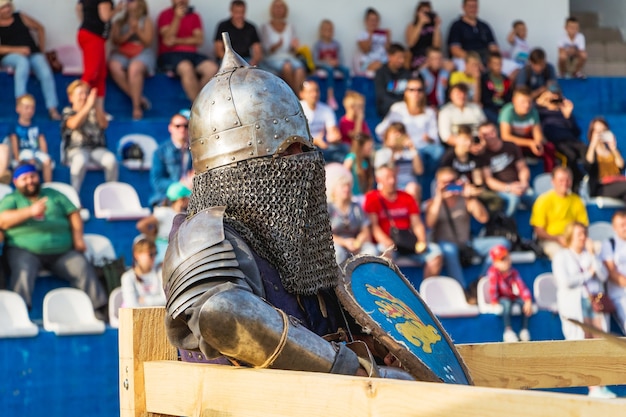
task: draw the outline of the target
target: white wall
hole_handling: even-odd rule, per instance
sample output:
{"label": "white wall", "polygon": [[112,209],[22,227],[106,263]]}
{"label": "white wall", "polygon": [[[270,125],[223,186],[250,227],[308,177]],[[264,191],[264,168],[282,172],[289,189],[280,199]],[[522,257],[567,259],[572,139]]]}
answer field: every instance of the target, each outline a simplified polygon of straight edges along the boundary
{"label": "white wall", "polygon": [[[317,28],[321,19],[330,18],[335,24],[336,36],[343,46],[348,60],[356,48],[355,40],[362,27],[363,13],[368,6],[376,7],[382,17],[382,26],[390,28],[395,41],[404,42],[404,28],[412,18],[417,0],[370,0],[366,2],[359,0],[287,0],[290,7],[289,20],[295,23],[302,43],[312,45],[317,36]],[[552,62],[556,55],[556,43],[562,31],[564,19],[569,13],[569,0],[480,0],[480,17],[489,22],[502,49],[507,48],[506,36],[514,19],[522,19],[526,21],[529,31],[528,41],[533,46],[543,46]],[[16,7],[45,24],[47,32],[49,48],[75,42],[78,22],[73,9],[78,0],[14,0]],[[212,41],[217,22],[227,17],[230,0],[192,0],[191,3],[202,16],[205,29],[205,52],[212,48]],[[443,19],[444,42],[450,23],[460,15],[462,0],[434,0],[435,10]],[[248,19],[258,26],[269,19],[269,0],[248,0]],[[170,0],[148,0],[151,15],[155,18],[162,9],[170,5]],[[604,0],[606,4],[612,0]]]}

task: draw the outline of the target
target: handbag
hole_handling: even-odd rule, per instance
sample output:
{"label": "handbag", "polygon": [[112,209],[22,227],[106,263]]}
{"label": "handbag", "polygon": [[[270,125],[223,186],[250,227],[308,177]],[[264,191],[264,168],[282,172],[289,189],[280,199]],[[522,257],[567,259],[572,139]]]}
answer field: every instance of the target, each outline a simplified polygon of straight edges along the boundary
{"label": "handbag", "polygon": [[126,42],[118,46],[117,51],[128,58],[132,58],[136,56],[143,51],[144,47],[141,43],[133,42]]}
{"label": "handbag", "polygon": [[378,198],[382,207],[390,223],[390,237],[393,241],[399,254],[404,255],[415,254],[416,252],[415,246],[419,241],[411,229],[398,229],[395,224],[382,198]]}
{"label": "handbag", "polygon": [[52,71],[56,73],[61,73],[63,69],[63,64],[61,63],[55,50],[51,50],[46,52],[45,51],[45,55],[49,65]]}
{"label": "handbag", "polygon": [[594,312],[598,312],[602,313],[611,314],[616,311],[615,305],[605,292],[600,292],[595,294],[589,295],[589,296],[591,302],[591,306]]}

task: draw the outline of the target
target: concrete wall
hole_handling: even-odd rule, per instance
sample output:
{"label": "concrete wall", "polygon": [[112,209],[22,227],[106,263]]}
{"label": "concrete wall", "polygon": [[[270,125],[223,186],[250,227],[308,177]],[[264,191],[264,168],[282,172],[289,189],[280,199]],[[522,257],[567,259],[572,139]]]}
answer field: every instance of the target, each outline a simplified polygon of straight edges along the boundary
{"label": "concrete wall", "polygon": [[[297,32],[302,42],[311,45],[317,37],[317,28],[321,19],[330,17],[335,23],[336,36],[343,46],[348,60],[356,48],[356,38],[363,27],[362,22],[364,10],[370,6],[377,8],[382,17],[382,25],[392,30],[393,40],[403,42],[405,27],[411,19],[417,1],[399,0],[342,1],[332,0],[287,0],[290,7],[289,21],[297,23]],[[520,18],[526,21],[529,29],[529,43],[534,46],[542,46],[548,54],[550,59],[554,60],[556,53],[556,42],[562,31],[564,18],[569,14],[569,0],[480,0],[480,16],[490,23],[503,50],[507,48],[505,37],[513,20]],[[14,0],[16,7],[45,24],[48,34],[48,48],[75,42],[75,36],[78,22],[73,9],[78,0]],[[206,32],[205,52],[212,50],[212,40],[217,22],[228,16],[229,0],[191,1],[202,17]],[[442,17],[444,38],[446,40],[449,24],[460,14],[462,0],[434,1],[436,12]],[[248,18],[258,26],[269,18],[269,8],[270,0],[248,0]],[[148,0],[151,16],[156,17],[161,10],[171,4],[169,0]],[[612,0],[603,0],[608,4]]]}
{"label": "concrete wall", "polygon": [[619,28],[624,36],[626,33],[626,2],[611,0],[596,0],[592,1],[586,0],[570,0],[571,11],[586,11],[598,13],[599,21],[599,25],[602,27],[612,27]]}

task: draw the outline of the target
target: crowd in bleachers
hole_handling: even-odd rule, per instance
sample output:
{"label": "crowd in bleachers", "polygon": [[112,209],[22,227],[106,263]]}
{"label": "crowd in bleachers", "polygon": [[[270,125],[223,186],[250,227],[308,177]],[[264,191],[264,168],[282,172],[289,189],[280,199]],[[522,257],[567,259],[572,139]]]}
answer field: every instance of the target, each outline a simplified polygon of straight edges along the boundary
{"label": "crowd in bleachers", "polygon": [[[498,236],[483,236],[477,224],[487,224],[486,230],[497,230],[494,220],[513,217],[520,206],[532,212],[531,221],[537,240],[550,257],[566,246],[562,235],[569,221],[589,222],[588,216],[554,220],[535,206],[545,200],[533,187],[529,165],[541,157],[544,172],[551,173],[555,165],[567,166],[569,171],[555,170],[555,191],[550,191],[549,208],[585,205],[576,194],[626,199],[624,161],[605,119],[593,119],[586,136],[575,115],[575,104],[563,96],[557,77],[584,78],[585,43],[575,18],[567,18],[559,49],[557,71],[541,48],[528,45],[526,24],[514,20],[508,39],[510,51],[500,50],[488,23],[478,18],[478,0],[462,0],[463,13],[444,36],[441,20],[431,2],[419,2],[405,28],[405,43],[392,43],[389,30],[380,27],[380,12],[371,8],[364,10],[364,31],[355,38],[359,53],[347,58],[334,37],[332,19],[320,21],[319,40],[309,48],[298,40],[295,22],[289,22],[287,4],[282,0],[268,1],[271,19],[259,28],[245,19],[246,3],[236,0],[231,3],[230,16],[217,26],[214,39],[215,58],[198,52],[207,33],[188,0],[172,0],[172,7],[162,11],[154,22],[149,18],[146,0],[131,0],[114,5],[110,0],[79,0],[77,8],[82,24],[76,41],[83,52],[83,76],[67,88],[69,104],[60,114],[52,73],[45,57],[45,25],[16,10],[12,0],[0,0],[0,64],[14,71],[17,120],[5,144],[0,146],[0,181],[11,182],[10,168],[31,163],[41,168],[44,182],[51,182],[54,162],[70,166],[70,183],[79,193],[86,169],[93,165],[104,168],[106,181],[118,180],[118,159],[106,144],[104,131],[119,115],[105,111],[107,73],[130,99],[134,121],[144,117],[153,105],[143,92],[144,79],[159,71],[180,80],[185,96],[192,102],[204,84],[215,74],[225,49],[220,32],[229,31],[233,49],[252,64],[279,74],[299,96],[315,142],[329,163],[329,176],[335,175],[329,201],[338,263],[350,254],[361,252],[406,257],[424,267],[424,277],[448,274],[468,290],[472,277],[465,276],[465,266],[484,262],[480,276],[489,269],[492,248],[501,246],[513,251],[520,249]],[[140,255],[162,256],[165,225],[172,213],[158,214],[162,203],[174,203],[168,209],[183,210],[170,197],[171,185],[192,188],[186,114],[174,114],[168,124],[171,140],[165,140],[153,155],[150,176],[154,214],[140,223],[139,231],[157,244],[155,249],[142,243]],[[59,120],[63,143],[60,162],[50,159],[46,141],[33,119],[35,99],[25,91],[31,69],[40,81],[50,119]],[[375,92],[375,103],[351,89],[353,77],[371,77]],[[379,124],[368,124],[365,109],[375,107]],[[151,268],[134,265],[137,281]],[[111,40],[111,55],[104,56],[107,38]],[[332,162],[344,165],[345,171],[330,166]],[[556,185],[560,180],[566,188],[561,192]]]}

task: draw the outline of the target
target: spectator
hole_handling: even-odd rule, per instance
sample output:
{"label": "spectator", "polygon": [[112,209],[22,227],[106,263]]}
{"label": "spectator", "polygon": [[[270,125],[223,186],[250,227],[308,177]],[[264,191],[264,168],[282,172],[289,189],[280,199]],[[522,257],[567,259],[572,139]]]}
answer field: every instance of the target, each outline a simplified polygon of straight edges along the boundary
{"label": "spectator", "polygon": [[385,131],[383,144],[384,146],[375,153],[374,164],[375,168],[385,165],[390,165],[396,167],[396,174],[397,188],[402,190],[409,194],[419,203],[421,200],[422,191],[416,177],[423,175],[424,168],[419,153],[414,146],[413,142],[407,134],[405,126],[402,122],[392,122]]}
{"label": "spectator", "polygon": [[94,163],[105,170],[105,181],[117,181],[118,175],[118,165],[116,157],[106,146],[105,130],[108,126],[108,121],[103,108],[97,105],[97,89],[91,89],[85,81],[75,80],[68,86],[67,91],[70,106],[63,109],[61,125],[62,147],[62,158],[70,167],[71,184],[79,193],[84,179],[88,163]]}
{"label": "spectator", "polygon": [[564,234],[567,225],[573,222],[578,222],[587,226],[589,222],[585,205],[582,199],[577,195],[571,192],[572,175],[568,168],[557,166],[552,173],[552,181],[553,189],[539,195],[533,206],[530,219],[530,224],[534,229],[538,242],[547,256],[551,259],[561,249],[568,246]]}
{"label": "spectator", "polygon": [[378,189],[370,191],[365,195],[364,210],[369,216],[372,226],[373,237],[383,255],[389,257],[396,256],[389,253],[389,248],[396,245],[391,236],[392,228],[399,230],[410,230],[416,239],[414,250],[406,256],[424,266],[423,277],[426,278],[440,274],[442,266],[442,257],[440,248],[436,243],[427,243],[425,227],[420,218],[420,210],[414,198],[397,188],[395,167],[384,165],[377,168],[375,173]]}
{"label": "spectator", "polygon": [[608,294],[616,308],[616,318],[623,333],[626,332],[626,255],[626,220],[626,211],[622,210],[618,210],[613,214],[612,221],[614,236],[602,242],[600,256],[608,272],[608,281],[607,286]]}
{"label": "spectator", "polygon": [[320,23],[319,32],[319,38],[314,45],[313,52],[313,57],[316,69],[320,70],[326,74],[327,96],[327,104],[334,110],[338,110],[338,104],[335,97],[335,71],[341,72],[344,80],[348,83],[350,75],[349,69],[343,65],[343,57],[341,45],[338,41],[334,39],[334,26],[331,20],[325,19]]}
{"label": "spectator", "polygon": [[95,107],[104,113],[104,100],[106,89],[107,66],[106,53],[106,41],[109,35],[112,19],[124,8],[124,2],[120,2],[114,7],[112,0],[79,0],[76,6],[76,12],[81,25],[78,32],[77,42],[82,52],[83,62],[83,73],[81,80],[87,83],[90,88],[96,91],[97,96]]}
{"label": "spectator", "polygon": [[[504,246],[497,245],[493,247],[489,252],[493,265],[488,268],[487,273],[487,278],[489,282],[489,296],[491,305],[502,305],[502,317],[504,324],[503,342],[515,342],[519,340],[526,342],[530,340],[530,334],[528,330],[528,326],[529,318],[532,314],[532,299],[531,294],[518,272],[512,265],[508,249]],[[511,309],[514,304],[518,304],[522,310],[522,326],[518,336],[513,330],[511,324]]]}
{"label": "spectator", "polygon": [[460,83],[465,83],[468,87],[468,100],[475,103],[481,103],[480,94],[481,68],[482,66],[480,55],[474,51],[470,51],[466,55],[464,60],[465,64],[463,70],[455,71],[451,73],[449,80],[449,85],[453,86]]}
{"label": "spectator", "polygon": [[9,166],[11,157],[10,154],[11,153],[9,145],[4,143],[0,143],[0,183],[5,184],[11,184],[11,171]]}
{"label": "spectator", "polygon": [[[36,20],[21,12],[15,12],[12,0],[0,0],[0,64],[5,67],[11,67],[14,72],[14,95],[16,99],[27,93],[26,89],[31,70],[40,81],[46,107],[52,120],[61,120],[57,109],[58,101],[55,82],[52,71],[44,54],[45,50],[45,28]],[[30,31],[37,32],[37,42],[33,37]]]}
{"label": "spectator", "polygon": [[328,194],[328,206],[330,221],[333,237],[334,246],[337,263],[341,264],[352,255],[363,254],[378,255],[376,247],[371,241],[370,220],[358,203],[352,201],[352,191],[351,193],[353,179],[349,172],[344,173],[332,182]]}
{"label": "spectator", "polygon": [[511,47],[510,58],[523,67],[527,63],[530,52],[530,48],[527,42],[527,28],[525,22],[521,20],[517,20],[512,23],[512,28],[507,37],[507,41]]}
{"label": "spectator", "polygon": [[388,57],[387,62],[380,67],[376,72],[374,79],[374,83],[376,100],[376,109],[379,116],[383,117],[388,113],[390,108],[393,104],[402,100],[405,88],[408,80],[411,76],[410,71],[405,68],[404,63],[406,49],[400,44],[395,43],[390,45],[388,52]]}
{"label": "spectator", "polygon": [[449,74],[447,70],[443,68],[443,56],[440,49],[432,48],[428,48],[426,52],[426,61],[424,66],[418,71],[423,81],[428,105],[432,107],[436,110],[445,104],[446,100],[446,92],[448,88]]}
{"label": "spectator", "polygon": [[122,299],[122,307],[126,307],[131,308],[135,307],[164,306],[166,302],[161,275],[161,270],[155,268],[155,258],[157,254],[155,243],[151,240],[143,238],[133,244],[133,263],[132,268],[126,271],[121,277]]}
{"label": "spectator", "polygon": [[[483,273],[487,268],[490,262],[487,256],[493,246],[502,245],[508,248],[510,244],[505,238],[492,236],[472,238],[470,228],[472,219],[484,225],[489,219],[488,212],[480,201],[476,198],[478,191],[470,184],[464,184],[458,180],[458,174],[450,167],[443,167],[438,170],[436,175],[435,194],[427,203],[425,218],[426,227],[431,229],[431,240],[438,243],[443,254],[444,265],[448,275],[458,281],[463,288],[467,287],[463,272],[461,256],[465,257],[471,253],[483,258]],[[465,262],[470,261],[469,256]]]}
{"label": "spectator", "polygon": [[548,86],[548,90],[543,93],[537,98],[536,103],[544,136],[554,147],[556,151],[565,157],[567,166],[573,173],[573,190],[577,193],[581,181],[584,176],[584,172],[579,168],[579,162],[583,159],[588,147],[580,139],[581,130],[573,113],[574,107],[574,103],[568,99],[564,98],[557,83],[553,83]]}
{"label": "spectator", "polygon": [[346,113],[340,119],[339,124],[339,128],[341,135],[341,141],[348,146],[351,146],[353,138],[362,133],[371,136],[371,132],[368,125],[365,120],[365,96],[353,90],[347,90],[344,96],[343,105]]}
{"label": "spectator", "polygon": [[449,92],[450,102],[445,105],[440,109],[438,117],[438,126],[440,139],[449,146],[454,147],[456,143],[456,137],[459,127],[463,125],[469,126],[472,132],[472,136],[476,137],[477,129],[480,124],[486,120],[485,115],[479,105],[475,103],[467,102],[467,97],[468,89],[467,85],[461,83],[451,87]]}
{"label": "spectator", "polygon": [[[594,244],[588,237],[586,224],[578,222],[569,222],[564,231],[563,240],[564,246],[555,255],[552,261],[552,269],[557,285],[557,300],[558,312],[561,317],[562,330],[566,340],[578,340],[595,337],[565,319],[570,318],[583,322],[598,329],[607,331],[609,323],[608,315],[594,311],[591,306],[590,298],[596,294],[603,291],[603,285],[607,278],[601,262],[594,250]],[[606,387],[590,386],[588,396],[600,398],[616,398],[615,394]]]}
{"label": "spectator", "polygon": [[40,130],[38,126],[32,122],[35,111],[35,98],[29,93],[17,98],[16,111],[18,114],[18,120],[14,127],[9,135],[11,150],[16,161],[21,162],[27,162],[31,164],[37,163],[42,167],[44,182],[48,182],[52,181],[52,161],[48,153],[48,148],[45,136]]}
{"label": "spectator", "polygon": [[158,40],[158,56],[157,63],[160,70],[169,74],[174,74],[179,77],[184,91],[189,100],[194,101],[201,89],[218,70],[218,66],[206,56],[198,53],[198,48],[203,45],[204,35],[201,18],[189,5],[189,0],[172,0],[172,7],[163,10],[159,15],[157,20]]}
{"label": "spectator", "polygon": [[441,22],[441,18],[433,12],[430,1],[420,1],[416,8],[413,22],[408,25],[405,31],[405,40],[410,53],[410,69],[414,71],[420,69],[426,61],[426,57],[428,48],[441,48],[442,44]]}
{"label": "spectator", "polygon": [[527,64],[518,73],[515,81],[516,87],[525,86],[531,90],[531,98],[534,100],[547,90],[547,86],[551,83],[556,82],[556,72],[553,66],[548,62],[544,51],[540,48],[536,48],[531,51]]}
{"label": "spectator", "polygon": [[439,140],[435,111],[427,106],[423,83],[419,78],[412,78],[407,81],[407,86],[404,92],[404,100],[392,105],[389,112],[376,128],[376,133],[381,137],[392,122],[400,122],[404,124],[408,135],[419,153],[420,158],[423,162],[425,176],[432,176],[436,170],[444,150]]}
{"label": "spectator", "polygon": [[586,78],[582,70],[587,60],[585,36],[580,32],[579,23],[575,17],[567,17],[565,25],[565,32],[559,41],[558,48],[558,52],[559,56],[558,61],[560,76],[567,78],[573,77],[580,78]]}
{"label": "spectator", "polygon": [[166,200],[163,205],[154,207],[153,214],[142,219],[137,222],[136,227],[145,237],[155,242],[156,258],[154,259],[155,265],[160,266],[163,260],[168,245],[170,232],[174,218],[178,213],[186,213],[191,193],[191,189],[179,182],[174,182],[167,187]]}
{"label": "spectator", "polygon": [[335,113],[328,105],[320,102],[320,93],[318,84],[314,81],[308,80],[304,82],[300,91],[300,103],[308,123],[310,131],[314,144],[322,150],[326,163],[333,162],[337,162],[342,163],[349,151],[350,147],[341,141],[342,136],[337,124]]}
{"label": "spectator", "polygon": [[617,146],[617,142],[613,133],[609,130],[609,126],[605,119],[601,118],[595,118],[590,122],[588,133],[588,137],[589,145],[585,157],[585,162],[587,170],[589,174],[589,194],[593,197],[600,196],[616,198],[626,202],[626,177],[622,174],[624,169],[624,159]]}
{"label": "spectator", "polygon": [[441,160],[440,167],[450,167],[455,171],[460,182],[472,185],[472,191],[477,199],[486,207],[490,215],[500,211],[503,206],[503,199],[494,192],[486,188],[482,174],[482,165],[484,162],[482,155],[478,156],[471,150],[477,146],[471,134],[471,129],[467,126],[460,126],[457,138],[456,145],[445,152]]}
{"label": "spectator", "polygon": [[109,58],[109,69],[112,78],[121,90],[131,99],[132,107],[132,118],[139,121],[143,116],[143,111],[151,107],[150,101],[143,95],[144,79],[146,75],[151,76],[155,74],[155,56],[151,46],[154,38],[154,24],[148,13],[146,0],[134,0],[123,3],[126,8],[124,16],[113,23],[111,30],[111,41],[113,45],[113,50]]}
{"label": "spectator", "polygon": [[270,6],[270,21],[262,25],[261,30],[261,36],[263,48],[265,52],[265,57],[263,63],[271,70],[278,74],[298,94],[306,76],[306,70],[302,61],[296,57],[295,52],[299,47],[299,42],[294,26],[287,22],[288,10],[287,4],[282,0],[273,0]]}
{"label": "spectator", "polygon": [[162,142],[154,153],[152,165],[150,172],[150,180],[152,188],[152,195],[150,198],[150,205],[161,205],[165,200],[168,188],[172,184],[180,181],[190,189],[193,176],[193,172],[191,168],[191,157],[189,151],[189,123],[186,117],[180,114],[176,114],[171,117],[168,127],[168,131],[170,135],[170,140],[166,140]]}
{"label": "spectator", "polygon": [[230,18],[220,22],[217,27],[214,39],[214,48],[217,59],[221,62],[225,53],[225,49],[222,37],[223,32],[229,33],[230,38],[233,50],[246,60],[252,66],[259,65],[263,57],[263,52],[259,35],[255,26],[250,22],[245,19],[246,7],[245,1],[241,0],[232,0],[230,4]]}
{"label": "spectator", "polygon": [[[464,14],[450,26],[448,38],[448,49],[453,60],[458,70],[463,72],[465,63],[464,61],[468,52],[473,51],[479,54],[483,64],[486,64],[489,52],[499,52],[499,48],[496,41],[491,28],[486,22],[478,18],[478,0],[463,0],[463,10]],[[519,67],[514,61],[507,59],[503,61],[503,72],[510,77],[514,77],[516,72]]]}
{"label": "spectator", "polygon": [[504,212],[507,217],[513,217],[521,201],[526,207],[531,208],[536,198],[534,191],[530,185],[530,171],[518,146],[510,142],[505,142],[500,139],[495,125],[491,122],[486,122],[479,127],[478,134],[485,143],[485,152],[479,157],[483,160],[478,164],[482,166],[482,174],[486,185],[489,189],[498,193],[505,203],[505,208]]}
{"label": "spectator", "polygon": [[22,296],[30,309],[32,305],[32,296],[38,273],[42,269],[47,269],[59,278],[68,281],[74,287],[87,293],[99,318],[106,317],[104,310],[108,301],[106,292],[99,282],[94,270],[82,253],[86,250],[83,234],[83,225],[78,208],[73,205],[65,195],[53,189],[41,188],[38,174],[35,167],[27,164],[16,167],[13,177],[14,191],[3,198],[0,202],[0,228],[4,231],[5,237],[4,253],[11,272],[9,288]]}
{"label": "spectator", "polygon": [[353,184],[352,193],[355,198],[362,199],[365,194],[373,188],[374,182],[373,156],[374,150],[374,142],[371,136],[361,134],[353,139],[351,151],[346,157],[344,163],[344,167],[351,172],[353,179]]}
{"label": "spectator", "polygon": [[498,53],[490,53],[487,63],[487,71],[481,76],[480,87],[480,101],[483,107],[483,111],[486,117],[490,122],[497,123],[500,112],[503,106],[511,101],[512,97],[512,81],[502,73],[502,56]]}
{"label": "spectator", "polygon": [[544,138],[538,111],[533,105],[529,89],[524,87],[517,87],[513,93],[512,102],[505,105],[502,109],[499,116],[500,129],[502,140],[514,143],[521,148],[524,155],[532,157],[543,157],[544,172],[551,172],[554,167],[555,160],[554,145],[544,140]]}
{"label": "spectator", "polygon": [[388,58],[387,51],[391,43],[391,33],[389,29],[380,28],[380,15],[374,8],[368,8],[365,13],[364,23],[366,28],[359,36],[357,40],[357,45],[360,53],[357,71],[354,71],[359,75],[365,75],[371,77],[386,63]]}

